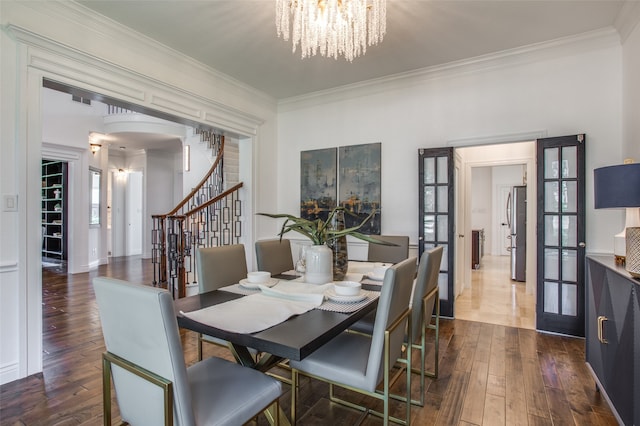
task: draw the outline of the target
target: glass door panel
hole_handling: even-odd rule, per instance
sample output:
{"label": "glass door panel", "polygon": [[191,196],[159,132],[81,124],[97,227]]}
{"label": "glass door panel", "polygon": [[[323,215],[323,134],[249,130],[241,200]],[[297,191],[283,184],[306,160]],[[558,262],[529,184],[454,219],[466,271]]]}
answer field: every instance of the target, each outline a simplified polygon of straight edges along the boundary
{"label": "glass door panel", "polygon": [[563,137],[540,139],[537,143],[537,158],[538,200],[545,200],[538,212],[538,244],[537,329],[547,331],[584,337],[584,290],[585,220],[585,139],[583,134]]}
{"label": "glass door panel", "polygon": [[437,246],[443,246],[443,255],[439,277],[439,288],[441,311],[441,316],[453,317],[453,288],[454,282],[452,274],[454,258],[453,241],[454,212],[453,161],[453,148],[439,148],[435,149],[419,149],[419,192],[420,196],[419,205],[420,228],[419,233],[419,255],[421,256],[424,251]]}

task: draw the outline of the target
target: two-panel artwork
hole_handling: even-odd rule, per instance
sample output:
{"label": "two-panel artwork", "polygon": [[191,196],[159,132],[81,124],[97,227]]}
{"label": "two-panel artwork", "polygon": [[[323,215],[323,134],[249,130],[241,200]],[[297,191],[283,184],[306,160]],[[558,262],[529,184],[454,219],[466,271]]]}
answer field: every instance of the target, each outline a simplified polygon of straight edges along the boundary
{"label": "two-panel artwork", "polygon": [[345,224],[347,228],[358,224],[375,209],[377,214],[359,231],[366,234],[380,234],[381,166],[381,143],[366,144],[306,151],[301,151],[301,217],[312,220],[319,218],[325,220],[332,209],[339,205],[345,207],[351,214],[345,215]]}

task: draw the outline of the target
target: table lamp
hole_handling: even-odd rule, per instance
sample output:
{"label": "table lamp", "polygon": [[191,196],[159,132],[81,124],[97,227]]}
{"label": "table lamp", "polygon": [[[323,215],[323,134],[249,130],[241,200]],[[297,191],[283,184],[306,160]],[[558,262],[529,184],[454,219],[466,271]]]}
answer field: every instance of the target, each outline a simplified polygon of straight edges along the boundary
{"label": "table lamp", "polygon": [[598,168],[594,170],[594,188],[595,208],[626,208],[625,229],[614,237],[614,255],[616,259],[616,264],[622,265],[626,264],[626,269],[635,277],[640,277],[640,163],[634,163],[630,160],[625,160],[625,164]]}

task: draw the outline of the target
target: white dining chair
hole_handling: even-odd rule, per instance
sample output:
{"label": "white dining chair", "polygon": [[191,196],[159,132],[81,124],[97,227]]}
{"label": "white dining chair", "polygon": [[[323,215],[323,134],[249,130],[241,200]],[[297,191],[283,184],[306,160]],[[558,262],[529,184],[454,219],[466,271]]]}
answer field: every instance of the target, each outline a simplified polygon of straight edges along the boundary
{"label": "white dining chair", "polygon": [[[386,271],[376,312],[373,334],[369,337],[362,334],[343,332],[333,339],[300,361],[289,361],[292,369],[291,418],[293,424],[296,424],[297,397],[299,390],[299,374],[330,383],[330,400],[365,412],[381,416],[386,426],[390,420],[406,425],[410,424],[410,403],[406,403],[406,399],[410,399],[411,374],[406,374],[406,394],[405,403],[406,403],[406,415],[404,420],[389,416],[390,386],[405,370],[400,368],[392,378],[391,369],[397,359],[401,357],[406,327],[411,328],[409,303],[416,269],[416,258],[414,257],[393,266]],[[381,414],[366,407],[359,406],[334,395],[333,388],[335,385],[383,400],[383,412]],[[411,365],[411,351],[406,351],[406,365]]]}
{"label": "white dining chair", "polygon": [[367,260],[371,262],[398,263],[408,258],[409,256],[409,236],[396,236],[382,235],[373,237],[396,245],[390,245],[369,243]]}
{"label": "white dining chair", "polygon": [[[439,325],[440,313],[438,280],[443,250],[443,246],[439,246],[424,252],[421,257],[414,286],[411,304],[412,308],[411,318],[412,326],[411,336],[407,335],[405,340],[407,345],[411,344],[412,348],[420,351],[420,369],[411,368],[412,373],[420,375],[420,399],[411,401],[413,405],[424,406],[425,396],[425,377],[438,378],[439,354]],[[349,331],[369,335],[373,333],[375,316],[369,314],[351,326]],[[427,349],[426,340],[426,329],[434,329],[434,367],[432,371],[426,371],[426,353]]]}
{"label": "white dining chair", "polygon": [[273,275],[277,275],[294,269],[291,247],[289,239],[271,239],[267,240],[256,241],[255,245],[257,268],[261,271],[268,271]]}
{"label": "white dining chair", "polygon": [[167,291],[153,287],[134,284],[119,280],[99,277],[93,280],[106,349],[103,355],[103,385],[104,425],[111,425],[111,379],[113,379],[120,416],[124,422],[133,426],[142,425],[242,425],[271,406],[275,423],[279,421],[279,408],[278,399],[282,392],[280,382],[260,372],[220,358],[212,357],[186,368],[172,297]]}

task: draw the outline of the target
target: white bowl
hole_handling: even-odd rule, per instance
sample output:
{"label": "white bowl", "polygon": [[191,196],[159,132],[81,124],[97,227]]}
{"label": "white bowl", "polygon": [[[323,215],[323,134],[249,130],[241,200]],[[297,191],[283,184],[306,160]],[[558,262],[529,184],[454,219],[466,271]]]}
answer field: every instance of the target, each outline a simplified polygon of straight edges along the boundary
{"label": "white bowl", "polygon": [[350,281],[341,281],[337,282],[334,282],[334,290],[337,295],[346,296],[352,296],[360,294],[361,286],[360,282]]}
{"label": "white bowl", "polygon": [[247,275],[247,280],[252,283],[258,284],[262,283],[266,283],[271,277],[271,273],[266,271],[255,271],[253,272],[248,272]]}
{"label": "white bowl", "polygon": [[378,263],[374,266],[373,270],[373,274],[379,277],[384,277],[386,270],[393,264],[387,263]]}

